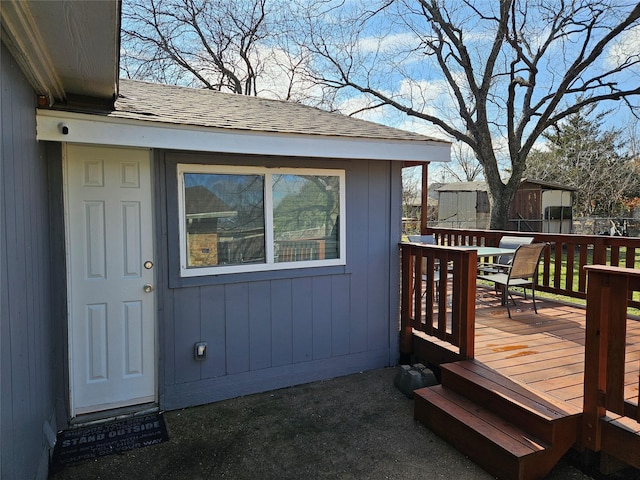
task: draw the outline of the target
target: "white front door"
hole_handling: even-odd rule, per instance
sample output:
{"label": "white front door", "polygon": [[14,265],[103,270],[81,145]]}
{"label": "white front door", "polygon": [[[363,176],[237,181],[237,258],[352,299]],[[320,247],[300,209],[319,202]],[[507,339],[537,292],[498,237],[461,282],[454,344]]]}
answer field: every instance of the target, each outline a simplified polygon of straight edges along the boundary
{"label": "white front door", "polygon": [[67,145],[64,157],[69,311],[69,352],[71,409],[73,416],[156,401],[155,321],[153,232],[150,165],[150,152],[145,150],[74,145]]}

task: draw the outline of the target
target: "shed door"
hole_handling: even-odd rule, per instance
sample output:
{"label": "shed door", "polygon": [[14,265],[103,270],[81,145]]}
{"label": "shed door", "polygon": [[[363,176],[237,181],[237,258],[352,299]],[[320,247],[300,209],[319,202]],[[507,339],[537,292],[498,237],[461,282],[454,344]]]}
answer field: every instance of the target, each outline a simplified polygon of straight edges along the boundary
{"label": "shed door", "polygon": [[155,323],[151,191],[149,151],[74,145],[67,145],[65,160],[67,255],[69,296],[69,333],[70,381],[72,416],[156,401]]}

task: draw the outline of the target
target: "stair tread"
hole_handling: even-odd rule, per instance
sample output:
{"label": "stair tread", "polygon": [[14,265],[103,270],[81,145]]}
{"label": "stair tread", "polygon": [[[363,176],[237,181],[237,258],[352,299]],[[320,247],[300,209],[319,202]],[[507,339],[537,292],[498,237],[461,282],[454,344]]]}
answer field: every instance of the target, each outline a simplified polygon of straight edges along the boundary
{"label": "stair tread", "polygon": [[442,386],[442,385],[415,390],[414,395],[433,405],[473,430],[515,457],[522,458],[545,450],[549,447],[543,442],[529,435],[523,430],[512,424],[505,421],[495,414],[476,404],[472,401]]}
{"label": "stair tread", "polygon": [[581,414],[581,410],[577,407],[561,401],[541,392],[532,390],[525,385],[504,376],[497,372],[474,360],[463,361],[445,364],[441,366],[443,370],[447,370],[452,373],[501,397],[507,399],[521,408],[550,421],[561,419]]}

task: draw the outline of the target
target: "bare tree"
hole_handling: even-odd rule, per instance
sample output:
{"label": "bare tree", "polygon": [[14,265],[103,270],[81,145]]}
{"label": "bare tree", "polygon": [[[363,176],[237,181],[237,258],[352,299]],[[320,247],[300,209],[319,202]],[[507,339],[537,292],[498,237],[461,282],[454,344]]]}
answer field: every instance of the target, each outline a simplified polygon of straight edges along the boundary
{"label": "bare tree", "polygon": [[[467,144],[480,162],[491,193],[491,228],[505,228],[510,204],[525,171],[526,159],[536,141],[546,129],[586,106],[610,101],[631,104],[640,93],[637,70],[640,62],[640,52],[637,48],[625,49],[627,37],[637,31],[640,15],[640,4],[611,0],[503,0],[499,1],[477,0],[388,0],[357,2],[318,0],[303,12],[307,23],[307,46],[316,57],[314,79],[341,92],[359,92],[371,100],[366,108],[390,108],[437,126],[452,139]],[[502,156],[508,161],[509,178],[503,181],[500,168]]]}
{"label": "bare tree", "polygon": [[254,95],[298,102],[334,111],[335,90],[319,84],[308,77],[309,50],[305,47],[292,21],[289,2],[282,0],[258,0],[251,2],[240,0],[124,0],[122,17],[121,74],[128,78],[205,88],[247,95]]}
{"label": "bare tree", "polygon": [[479,178],[482,172],[482,167],[473,153],[465,143],[457,142],[452,145],[451,159],[453,160],[449,163],[444,163],[442,166],[448,176],[458,182],[469,182],[474,181]]}
{"label": "bare tree", "polygon": [[264,66],[261,45],[276,30],[270,22],[267,0],[248,2],[237,0],[132,0],[123,3],[122,22],[122,67],[124,74],[132,78],[198,86],[254,96],[257,92],[257,80]]}

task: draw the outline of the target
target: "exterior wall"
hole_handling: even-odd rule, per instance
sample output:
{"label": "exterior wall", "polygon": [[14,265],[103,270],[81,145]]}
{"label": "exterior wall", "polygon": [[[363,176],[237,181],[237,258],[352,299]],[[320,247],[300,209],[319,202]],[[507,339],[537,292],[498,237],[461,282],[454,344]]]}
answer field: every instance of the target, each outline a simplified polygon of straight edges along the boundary
{"label": "exterior wall", "polygon": [[509,218],[514,219],[519,218],[538,221],[542,218],[541,205],[541,189],[539,185],[534,185],[527,183],[525,183],[518,189],[512,202],[510,208]]}
{"label": "exterior wall", "polygon": [[545,208],[551,206],[555,207],[566,206],[571,207],[571,192],[563,190],[543,190],[540,184],[526,182],[518,189],[510,207],[509,219],[511,220],[509,228],[514,230],[521,231],[543,232],[550,233],[569,233],[572,231],[571,226],[571,220],[570,216],[562,222],[559,220],[551,220],[545,219]]}
{"label": "exterior wall", "polygon": [[[541,216],[543,219],[543,224],[542,231],[546,233],[561,233],[563,234],[572,233],[572,227],[573,219],[571,213],[564,218],[565,210],[569,210],[572,205],[572,192],[564,190],[542,190],[541,211]],[[564,209],[560,212],[563,217],[562,219],[551,219],[545,218],[545,211],[547,207],[569,207]],[[556,208],[555,211],[560,210]]]}
{"label": "exterior wall", "polygon": [[36,96],[6,48],[2,44],[0,54],[0,123],[1,138],[0,151],[0,385],[0,478],[15,479],[47,478],[48,452],[55,438],[54,390],[53,331],[51,310],[49,228],[47,170],[43,146],[35,141],[35,106]]}
{"label": "exterior wall", "polygon": [[477,191],[443,191],[439,192],[438,212],[438,225],[443,227],[466,228],[474,228],[483,229],[488,228],[490,220],[488,194],[484,191],[479,190]]}
{"label": "exterior wall", "polygon": [[[156,167],[156,225],[159,230],[157,282],[160,344],[160,406],[164,409],[174,409],[395,364],[398,354],[398,310],[399,306],[398,253],[401,219],[401,163],[303,159],[303,167],[345,168],[346,172],[347,266],[185,278],[179,277],[176,163],[228,163],[248,165],[301,166],[301,160],[287,159],[158,153]],[[194,343],[208,341],[208,358],[202,362],[193,359]]]}

